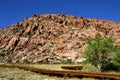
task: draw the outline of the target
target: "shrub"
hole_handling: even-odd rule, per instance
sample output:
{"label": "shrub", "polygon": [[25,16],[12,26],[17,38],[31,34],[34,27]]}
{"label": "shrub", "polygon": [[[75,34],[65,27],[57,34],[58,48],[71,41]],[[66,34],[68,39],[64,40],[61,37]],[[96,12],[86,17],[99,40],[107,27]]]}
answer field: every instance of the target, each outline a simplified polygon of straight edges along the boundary
{"label": "shrub", "polygon": [[84,65],[82,71],[85,72],[99,72],[99,71],[95,66],[90,64],[86,64],[85,67]]}

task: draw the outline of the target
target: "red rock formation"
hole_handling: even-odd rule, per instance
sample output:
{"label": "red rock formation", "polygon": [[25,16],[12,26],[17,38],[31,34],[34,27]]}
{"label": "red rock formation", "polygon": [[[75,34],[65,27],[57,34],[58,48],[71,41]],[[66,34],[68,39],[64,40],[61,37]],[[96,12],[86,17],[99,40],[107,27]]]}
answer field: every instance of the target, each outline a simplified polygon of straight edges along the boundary
{"label": "red rock formation", "polygon": [[[1,56],[0,56],[2,60],[0,60],[0,62],[15,62],[13,63],[20,62],[22,63],[25,62],[35,63],[40,62],[40,63],[47,62],[54,63],[58,61],[59,62],[64,62],[64,60],[71,59],[71,61],[75,61],[75,60],[80,58],[80,55],[84,50],[86,46],[85,41],[86,40],[90,38],[94,38],[98,33],[101,37],[109,36],[115,39],[116,44],[120,44],[120,23],[105,20],[93,19],[85,18],[72,16],[68,15],[58,14],[45,14],[43,15],[34,15],[30,18],[26,18],[22,21],[16,24],[15,24],[3,29],[0,29],[0,54],[5,54]],[[50,57],[45,57],[48,56]]]}

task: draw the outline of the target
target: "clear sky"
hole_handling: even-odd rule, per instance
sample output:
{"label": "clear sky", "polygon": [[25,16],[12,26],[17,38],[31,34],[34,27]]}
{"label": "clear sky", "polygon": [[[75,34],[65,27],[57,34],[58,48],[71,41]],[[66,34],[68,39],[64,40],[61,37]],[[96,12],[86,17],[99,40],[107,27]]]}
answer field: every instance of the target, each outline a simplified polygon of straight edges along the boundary
{"label": "clear sky", "polygon": [[3,27],[9,26],[15,23],[19,22],[25,18],[26,17],[31,17],[33,13],[34,14],[66,14],[78,16],[82,16],[86,18],[97,18],[109,20],[120,22],[120,0],[0,0],[0,28],[5,28]]}

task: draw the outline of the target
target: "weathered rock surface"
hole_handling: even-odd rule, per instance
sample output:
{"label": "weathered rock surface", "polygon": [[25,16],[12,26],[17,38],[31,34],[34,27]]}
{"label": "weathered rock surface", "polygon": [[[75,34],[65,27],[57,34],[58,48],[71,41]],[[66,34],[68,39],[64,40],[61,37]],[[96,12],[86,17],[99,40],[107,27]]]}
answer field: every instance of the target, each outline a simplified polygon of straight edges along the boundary
{"label": "weathered rock surface", "polygon": [[77,17],[68,15],[58,14],[45,14],[43,15],[33,15],[32,17],[28,18],[26,18],[22,21],[16,24],[14,24],[4,29],[0,29],[0,62],[7,63],[7,62],[18,63],[25,63],[23,62],[32,63],[58,63],[70,61],[74,62],[78,60],[80,60],[82,53],[84,50],[86,46],[85,41],[86,40],[90,38],[94,38],[98,33],[101,37],[109,36],[115,39],[116,44],[120,44],[120,23],[110,21],[95,19],[89,19],[81,17]]}

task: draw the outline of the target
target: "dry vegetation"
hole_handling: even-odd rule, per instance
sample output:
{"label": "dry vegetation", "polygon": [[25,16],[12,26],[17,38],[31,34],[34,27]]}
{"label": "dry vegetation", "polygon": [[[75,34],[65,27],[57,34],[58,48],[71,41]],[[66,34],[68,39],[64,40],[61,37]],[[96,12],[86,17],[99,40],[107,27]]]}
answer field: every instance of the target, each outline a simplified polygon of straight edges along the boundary
{"label": "dry vegetation", "polygon": [[[75,78],[62,77],[64,78],[60,77],[59,77],[44,75],[38,74],[28,71],[26,71],[18,69],[14,68],[16,69],[3,68],[0,68],[0,80],[93,80],[95,79],[87,78],[81,78],[83,79]],[[62,64],[56,65],[44,65],[46,64],[42,65],[34,64],[36,65],[25,65],[27,66],[31,66],[39,68],[52,69],[63,70],[59,67],[62,66]]]}

